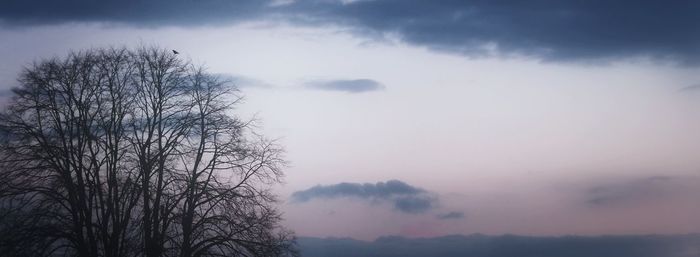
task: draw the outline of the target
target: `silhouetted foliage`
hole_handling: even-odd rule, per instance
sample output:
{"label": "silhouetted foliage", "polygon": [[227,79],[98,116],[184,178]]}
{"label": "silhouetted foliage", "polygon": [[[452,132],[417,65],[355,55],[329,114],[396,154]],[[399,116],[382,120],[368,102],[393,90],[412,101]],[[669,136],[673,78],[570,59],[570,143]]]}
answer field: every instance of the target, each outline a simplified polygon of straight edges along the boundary
{"label": "silhouetted foliage", "polygon": [[24,70],[19,77],[20,84],[0,118],[0,254],[21,256],[281,256],[296,255],[293,235],[279,225],[280,216],[273,206],[276,200],[268,189],[282,178],[281,148],[254,132],[250,122],[245,122],[232,115],[233,108],[241,99],[230,84],[179,58],[169,50],[154,48],[110,48],[71,53],[67,58],[41,61]]}

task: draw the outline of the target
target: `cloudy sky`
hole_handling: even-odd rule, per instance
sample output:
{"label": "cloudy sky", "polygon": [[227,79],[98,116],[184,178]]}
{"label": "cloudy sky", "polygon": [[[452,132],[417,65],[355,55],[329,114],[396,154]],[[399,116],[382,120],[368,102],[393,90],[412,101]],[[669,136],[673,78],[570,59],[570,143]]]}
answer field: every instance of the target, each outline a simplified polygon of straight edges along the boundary
{"label": "cloudy sky", "polygon": [[93,47],[157,45],[179,51],[184,58],[208,67],[209,71],[232,79],[243,91],[247,101],[237,110],[242,117],[260,117],[264,134],[284,144],[290,166],[286,171],[286,184],[275,188],[281,198],[286,225],[302,236],[329,236],[373,239],[381,235],[432,236],[473,233],[538,235],[667,234],[700,232],[700,52],[700,1],[613,1],[595,0],[537,1],[261,0],[231,1],[215,0],[91,1],[3,0],[0,4],[0,97],[7,97],[21,68],[43,58],[64,56],[70,51]]}

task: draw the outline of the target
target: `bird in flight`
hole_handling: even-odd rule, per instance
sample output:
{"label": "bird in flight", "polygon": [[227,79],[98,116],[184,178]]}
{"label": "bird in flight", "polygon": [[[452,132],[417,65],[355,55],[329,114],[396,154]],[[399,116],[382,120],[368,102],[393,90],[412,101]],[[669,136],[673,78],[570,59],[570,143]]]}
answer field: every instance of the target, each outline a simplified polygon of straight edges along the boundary
{"label": "bird in flight", "polygon": [[179,52],[175,50],[172,50],[173,54],[177,55],[178,53],[179,55]]}

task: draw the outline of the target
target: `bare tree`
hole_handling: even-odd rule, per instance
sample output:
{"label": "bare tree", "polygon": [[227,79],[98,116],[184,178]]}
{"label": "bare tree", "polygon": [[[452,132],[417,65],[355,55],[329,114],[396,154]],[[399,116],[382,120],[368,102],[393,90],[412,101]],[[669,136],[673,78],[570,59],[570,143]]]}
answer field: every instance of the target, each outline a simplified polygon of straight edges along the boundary
{"label": "bare tree", "polygon": [[0,231],[14,236],[0,245],[0,249],[24,255],[131,256],[278,256],[295,255],[293,235],[279,225],[280,215],[274,208],[275,198],[269,191],[271,185],[281,182],[282,152],[278,146],[255,133],[250,122],[245,122],[232,115],[234,106],[241,100],[230,83],[208,74],[201,68],[178,59],[176,55],[160,48],[143,48],[135,49],[97,49],[73,53],[66,58],[42,61],[25,70],[20,76],[20,86],[6,109],[0,116],[0,154],[3,160],[0,164]]}

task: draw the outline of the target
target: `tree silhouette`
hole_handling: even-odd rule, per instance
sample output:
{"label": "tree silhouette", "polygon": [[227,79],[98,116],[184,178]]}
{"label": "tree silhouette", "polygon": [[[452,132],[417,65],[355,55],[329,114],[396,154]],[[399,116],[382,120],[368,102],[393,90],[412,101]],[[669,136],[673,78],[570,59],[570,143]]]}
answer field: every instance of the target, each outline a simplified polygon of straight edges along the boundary
{"label": "tree silhouette", "polygon": [[43,60],[24,70],[19,77],[20,84],[0,118],[0,251],[8,255],[39,256],[67,255],[76,256],[280,256],[296,255],[293,234],[279,225],[280,216],[273,206],[276,200],[269,190],[272,184],[281,182],[283,161],[281,148],[255,132],[250,122],[241,120],[231,113],[241,99],[231,84],[179,58],[169,50],[157,48],[109,48],[70,53],[67,58]]}

